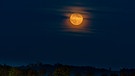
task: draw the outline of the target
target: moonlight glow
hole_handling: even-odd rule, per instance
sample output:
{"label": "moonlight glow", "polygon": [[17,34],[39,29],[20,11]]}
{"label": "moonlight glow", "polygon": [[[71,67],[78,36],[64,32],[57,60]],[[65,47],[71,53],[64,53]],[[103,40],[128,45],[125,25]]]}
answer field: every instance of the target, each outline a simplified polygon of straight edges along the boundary
{"label": "moonlight glow", "polygon": [[74,25],[80,25],[83,21],[83,16],[81,14],[77,13],[72,13],[74,14],[71,14],[70,18],[70,22]]}

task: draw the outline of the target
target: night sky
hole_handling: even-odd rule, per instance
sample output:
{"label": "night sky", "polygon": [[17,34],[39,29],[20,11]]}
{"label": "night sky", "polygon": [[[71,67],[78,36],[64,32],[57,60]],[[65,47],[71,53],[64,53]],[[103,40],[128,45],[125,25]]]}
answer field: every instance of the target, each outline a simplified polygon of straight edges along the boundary
{"label": "night sky", "polygon": [[[84,65],[106,68],[112,67],[112,69],[117,70],[122,67],[131,68],[135,68],[135,29],[134,31],[135,25],[135,4],[134,6],[135,1],[131,0],[3,0],[0,4],[0,64],[18,65],[40,62],[52,64],[59,63],[73,65]],[[86,22],[85,27],[76,28],[66,21],[68,21],[69,17],[68,15],[75,12],[82,13],[85,17]]]}

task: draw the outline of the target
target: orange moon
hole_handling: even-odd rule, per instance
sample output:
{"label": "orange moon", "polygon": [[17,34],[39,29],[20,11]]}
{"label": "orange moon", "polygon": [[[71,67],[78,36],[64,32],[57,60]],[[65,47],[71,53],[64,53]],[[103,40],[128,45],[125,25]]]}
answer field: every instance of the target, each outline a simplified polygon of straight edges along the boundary
{"label": "orange moon", "polygon": [[70,18],[70,22],[74,25],[80,25],[83,21],[83,16],[81,14],[77,13],[72,13],[74,14],[71,14]]}

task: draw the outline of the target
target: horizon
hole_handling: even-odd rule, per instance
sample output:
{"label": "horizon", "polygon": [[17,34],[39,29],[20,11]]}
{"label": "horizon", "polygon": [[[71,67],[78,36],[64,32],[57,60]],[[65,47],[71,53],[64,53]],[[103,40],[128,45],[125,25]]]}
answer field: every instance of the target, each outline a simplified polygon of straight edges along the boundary
{"label": "horizon", "polygon": [[40,64],[40,63],[44,65],[47,65],[45,64],[54,66],[58,64],[63,65],[73,66],[78,67],[92,67],[98,69],[102,69],[114,71],[119,71],[123,69],[130,69],[128,70],[133,69],[135,69],[135,68],[131,67],[130,68],[128,67],[122,67],[116,68],[112,67],[114,68],[108,66],[108,67],[97,66],[87,65],[79,65],[73,64],[69,64],[55,63],[51,63],[50,65],[50,63],[37,62],[33,63],[29,63],[21,64],[23,63],[19,64],[9,64],[11,63],[5,64],[7,63],[0,64],[1,65],[8,65],[14,67],[27,66],[27,65],[36,64]]}

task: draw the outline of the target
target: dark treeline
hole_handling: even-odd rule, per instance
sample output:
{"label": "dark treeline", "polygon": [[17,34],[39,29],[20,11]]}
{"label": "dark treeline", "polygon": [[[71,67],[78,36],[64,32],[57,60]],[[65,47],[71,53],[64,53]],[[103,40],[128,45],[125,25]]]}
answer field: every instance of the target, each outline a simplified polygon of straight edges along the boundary
{"label": "dark treeline", "polygon": [[57,64],[53,65],[47,64],[38,63],[36,64],[31,64],[24,66],[15,66],[17,67],[13,66],[6,65],[4,64],[5,65],[0,65],[0,76],[135,76],[135,69],[124,69],[124,68],[119,71],[111,71],[111,67],[110,69],[105,69],[103,68],[101,69],[93,67],[85,66],[75,66],[67,65]]}

